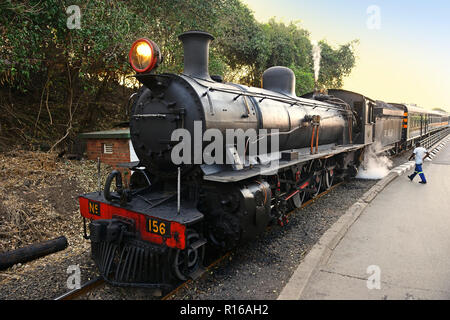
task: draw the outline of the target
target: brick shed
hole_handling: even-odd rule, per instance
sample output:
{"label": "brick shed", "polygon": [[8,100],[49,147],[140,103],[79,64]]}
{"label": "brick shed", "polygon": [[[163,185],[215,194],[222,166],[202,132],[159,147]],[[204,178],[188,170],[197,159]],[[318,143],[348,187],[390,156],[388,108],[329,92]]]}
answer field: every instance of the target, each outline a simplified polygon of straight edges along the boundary
{"label": "brick shed", "polygon": [[126,129],[117,129],[84,133],[80,134],[80,138],[85,139],[86,141],[86,150],[88,159],[96,161],[98,156],[101,162],[110,165],[115,168],[118,169],[118,164],[126,162],[139,161],[134,151],[130,138],[130,133],[129,128]]}

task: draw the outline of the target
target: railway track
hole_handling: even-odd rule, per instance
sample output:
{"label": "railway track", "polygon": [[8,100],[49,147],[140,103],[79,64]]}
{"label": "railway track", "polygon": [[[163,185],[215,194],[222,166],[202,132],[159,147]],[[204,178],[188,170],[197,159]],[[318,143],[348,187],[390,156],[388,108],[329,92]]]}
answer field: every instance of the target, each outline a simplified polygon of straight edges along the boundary
{"label": "railway track", "polygon": [[103,277],[99,276],[83,284],[80,288],[69,291],[62,295],[55,298],[54,300],[74,300],[74,299],[91,291],[95,288],[96,288],[105,284]]}
{"label": "railway track", "polygon": [[[80,288],[71,290],[53,299],[55,300],[73,300],[85,295],[93,290],[106,284],[106,281],[100,276],[97,277],[86,282],[82,284]],[[297,211],[310,205],[336,188],[345,182],[339,182],[327,190],[324,191],[315,197],[305,202],[300,208],[291,211],[286,215],[289,217]],[[169,300],[175,296],[180,290],[189,286],[194,280],[187,280],[168,293],[161,297],[161,300]],[[232,254],[231,250],[216,260],[206,267],[204,272],[202,276],[213,268],[217,266]],[[269,229],[272,227],[268,227]]]}

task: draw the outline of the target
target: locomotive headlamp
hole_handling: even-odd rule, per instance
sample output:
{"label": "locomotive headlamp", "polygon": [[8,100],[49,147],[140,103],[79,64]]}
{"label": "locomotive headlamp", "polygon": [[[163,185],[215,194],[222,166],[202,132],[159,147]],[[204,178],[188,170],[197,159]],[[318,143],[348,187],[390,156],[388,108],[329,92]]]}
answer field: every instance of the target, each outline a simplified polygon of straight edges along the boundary
{"label": "locomotive headlamp", "polygon": [[145,59],[150,59],[152,55],[152,51],[150,46],[145,42],[139,42],[136,47],[136,52],[138,57],[142,57]]}
{"label": "locomotive headlamp", "polygon": [[132,67],[136,72],[140,73],[144,73],[149,72],[158,65],[161,60],[161,54],[158,46],[152,41],[146,38],[142,38],[134,42],[129,53],[129,60]]}

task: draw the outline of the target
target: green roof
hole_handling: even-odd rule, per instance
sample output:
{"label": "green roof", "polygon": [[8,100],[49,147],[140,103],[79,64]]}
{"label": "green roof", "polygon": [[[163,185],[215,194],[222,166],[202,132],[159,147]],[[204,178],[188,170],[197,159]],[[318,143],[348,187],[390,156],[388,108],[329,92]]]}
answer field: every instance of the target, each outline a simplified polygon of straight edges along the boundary
{"label": "green roof", "polygon": [[127,129],[115,129],[102,131],[98,131],[85,133],[82,133],[78,136],[83,139],[130,139],[130,132],[129,128],[125,128]]}

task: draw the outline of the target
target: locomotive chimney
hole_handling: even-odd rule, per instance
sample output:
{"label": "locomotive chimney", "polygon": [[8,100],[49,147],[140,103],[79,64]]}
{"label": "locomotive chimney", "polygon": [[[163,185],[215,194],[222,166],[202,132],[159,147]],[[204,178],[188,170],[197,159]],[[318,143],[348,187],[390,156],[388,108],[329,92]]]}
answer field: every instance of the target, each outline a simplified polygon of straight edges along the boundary
{"label": "locomotive chimney", "polygon": [[209,44],[214,38],[211,34],[201,31],[189,31],[181,34],[178,38],[182,41],[184,49],[184,74],[194,77],[209,80],[211,80],[208,69],[209,59]]}

